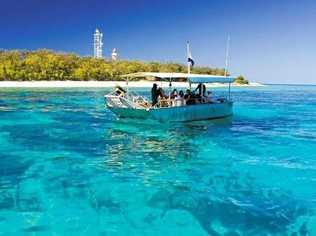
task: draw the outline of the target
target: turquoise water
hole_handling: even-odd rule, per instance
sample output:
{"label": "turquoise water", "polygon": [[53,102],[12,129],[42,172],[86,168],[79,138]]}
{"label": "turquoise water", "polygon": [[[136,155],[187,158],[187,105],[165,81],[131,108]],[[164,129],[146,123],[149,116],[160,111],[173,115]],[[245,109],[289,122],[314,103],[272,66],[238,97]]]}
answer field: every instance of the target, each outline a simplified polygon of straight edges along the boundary
{"label": "turquoise water", "polygon": [[[224,235],[228,236],[247,235],[316,235],[316,86],[268,86],[263,88],[233,88],[233,96],[235,100],[234,116],[229,119],[168,125],[149,121],[117,120],[103,105],[103,96],[108,90],[92,89],[0,89],[0,235],[194,235]],[[150,95],[143,89],[144,94]]]}

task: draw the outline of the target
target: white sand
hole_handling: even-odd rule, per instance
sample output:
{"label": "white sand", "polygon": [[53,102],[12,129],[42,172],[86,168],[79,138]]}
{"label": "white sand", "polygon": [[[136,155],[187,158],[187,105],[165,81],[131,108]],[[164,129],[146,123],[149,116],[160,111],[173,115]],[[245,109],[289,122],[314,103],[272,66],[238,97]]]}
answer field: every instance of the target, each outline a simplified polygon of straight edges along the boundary
{"label": "white sand", "polygon": [[[126,86],[126,82],[122,81],[0,81],[0,88],[109,88],[114,87],[118,85],[123,87]],[[164,82],[142,81],[136,81],[132,82],[128,82],[130,87],[152,87],[153,83],[157,83],[159,85],[157,86],[168,87],[170,82]],[[245,87],[264,86],[263,84],[253,82],[248,85],[242,85],[234,84],[231,86],[240,87]],[[188,87],[188,83],[184,82],[173,82],[172,85],[174,87]],[[207,87],[224,87],[228,85],[226,84],[213,83],[215,84],[207,84]]]}

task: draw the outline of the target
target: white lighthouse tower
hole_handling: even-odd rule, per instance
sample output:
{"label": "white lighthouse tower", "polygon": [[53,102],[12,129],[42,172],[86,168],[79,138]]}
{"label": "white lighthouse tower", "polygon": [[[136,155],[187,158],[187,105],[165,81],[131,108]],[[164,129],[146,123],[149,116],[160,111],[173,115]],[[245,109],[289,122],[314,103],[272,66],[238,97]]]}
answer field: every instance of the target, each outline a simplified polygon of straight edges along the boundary
{"label": "white lighthouse tower", "polygon": [[103,41],[102,43],[103,34],[97,29],[96,28],[94,35],[94,58],[101,59],[99,58],[103,58],[102,53]]}
{"label": "white lighthouse tower", "polygon": [[114,48],[111,55],[112,61],[116,61],[118,57],[118,54],[116,48]]}

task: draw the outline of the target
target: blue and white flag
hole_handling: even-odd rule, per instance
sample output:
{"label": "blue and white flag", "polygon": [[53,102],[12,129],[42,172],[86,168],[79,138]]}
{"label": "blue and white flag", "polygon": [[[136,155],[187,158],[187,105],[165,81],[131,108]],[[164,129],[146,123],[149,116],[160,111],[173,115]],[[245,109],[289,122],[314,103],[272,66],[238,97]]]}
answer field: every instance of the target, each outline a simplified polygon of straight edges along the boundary
{"label": "blue and white flag", "polygon": [[187,59],[189,64],[190,62],[190,66],[193,67],[195,63],[192,57],[192,54],[191,54],[189,42],[187,42]]}

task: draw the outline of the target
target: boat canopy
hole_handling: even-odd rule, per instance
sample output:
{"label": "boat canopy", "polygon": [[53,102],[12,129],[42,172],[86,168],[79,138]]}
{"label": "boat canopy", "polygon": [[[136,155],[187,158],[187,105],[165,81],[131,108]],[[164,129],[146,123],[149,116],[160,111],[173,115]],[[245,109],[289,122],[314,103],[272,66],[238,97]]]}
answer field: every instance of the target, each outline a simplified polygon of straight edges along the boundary
{"label": "boat canopy", "polygon": [[230,76],[209,75],[207,74],[198,74],[178,73],[168,73],[148,72],[137,72],[139,73],[134,73],[130,74],[122,75],[122,77],[131,78],[143,78],[150,77],[163,79],[170,80],[182,79],[186,79],[191,83],[232,83],[237,78]]}

